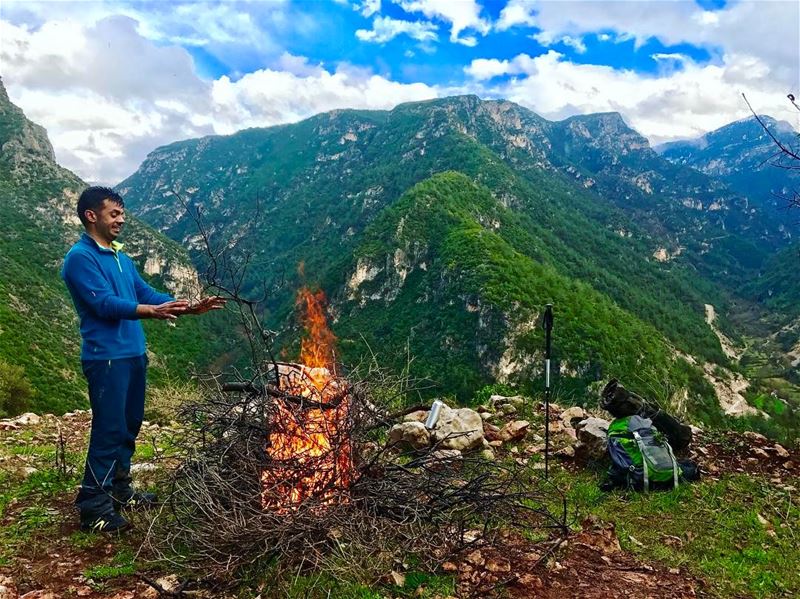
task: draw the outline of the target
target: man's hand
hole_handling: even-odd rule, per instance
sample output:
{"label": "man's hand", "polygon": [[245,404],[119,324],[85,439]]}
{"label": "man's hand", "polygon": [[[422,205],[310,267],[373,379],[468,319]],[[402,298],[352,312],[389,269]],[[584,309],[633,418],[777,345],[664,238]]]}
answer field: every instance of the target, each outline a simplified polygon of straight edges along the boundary
{"label": "man's hand", "polygon": [[136,314],[141,318],[163,319],[168,320],[175,320],[180,314],[185,314],[189,306],[189,302],[185,300],[178,300],[176,301],[168,302],[158,305],[139,304],[136,310]]}
{"label": "man's hand", "polygon": [[226,303],[227,299],[217,296],[210,296],[208,297],[202,298],[195,303],[189,305],[183,313],[185,314],[200,315],[212,310],[217,310],[223,308]]}

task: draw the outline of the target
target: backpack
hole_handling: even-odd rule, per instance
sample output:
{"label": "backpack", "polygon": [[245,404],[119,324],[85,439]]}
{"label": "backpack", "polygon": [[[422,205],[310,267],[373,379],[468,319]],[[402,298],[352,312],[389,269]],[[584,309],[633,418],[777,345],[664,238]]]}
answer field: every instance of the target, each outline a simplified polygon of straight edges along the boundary
{"label": "backpack", "polygon": [[673,488],[678,487],[681,469],[665,436],[654,427],[651,420],[637,415],[615,418],[608,427],[608,450],[612,463],[610,475],[616,479],[625,478],[628,487],[649,491],[652,486],[663,488]]}

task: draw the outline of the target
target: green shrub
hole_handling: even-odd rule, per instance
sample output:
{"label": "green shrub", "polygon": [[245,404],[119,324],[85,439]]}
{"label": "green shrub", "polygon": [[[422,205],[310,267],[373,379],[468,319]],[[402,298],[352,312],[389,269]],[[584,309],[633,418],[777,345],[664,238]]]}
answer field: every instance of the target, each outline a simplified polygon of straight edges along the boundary
{"label": "green shrub", "polygon": [[25,375],[25,371],[22,367],[14,365],[0,359],[0,417],[7,417],[19,414],[25,411],[28,407],[30,401],[34,394],[34,390]]}

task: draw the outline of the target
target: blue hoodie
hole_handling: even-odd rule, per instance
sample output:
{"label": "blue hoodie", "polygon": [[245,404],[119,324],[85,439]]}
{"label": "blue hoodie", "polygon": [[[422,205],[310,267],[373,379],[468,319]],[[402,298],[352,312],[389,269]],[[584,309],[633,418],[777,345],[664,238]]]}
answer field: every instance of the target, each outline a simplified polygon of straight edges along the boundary
{"label": "blue hoodie", "polygon": [[145,352],[145,336],[136,312],[137,304],[160,304],[175,300],[170,296],[156,291],[142,280],[131,259],[121,251],[122,244],[112,242],[112,249],[102,247],[85,232],[77,243],[66,254],[61,274],[71,295],[80,320],[80,330],[82,341],[81,360],[108,360],[142,356]]}

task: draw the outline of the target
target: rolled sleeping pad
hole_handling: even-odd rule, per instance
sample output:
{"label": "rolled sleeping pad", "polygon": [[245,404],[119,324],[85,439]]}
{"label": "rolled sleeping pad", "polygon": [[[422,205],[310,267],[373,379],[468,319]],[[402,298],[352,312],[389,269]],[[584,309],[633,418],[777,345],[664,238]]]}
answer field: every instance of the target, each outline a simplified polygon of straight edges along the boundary
{"label": "rolled sleeping pad", "polygon": [[656,405],[636,394],[626,390],[616,379],[611,379],[601,392],[600,406],[616,418],[637,415],[652,420],[653,424],[660,432],[666,436],[673,450],[678,451],[685,449],[692,442],[692,429]]}

